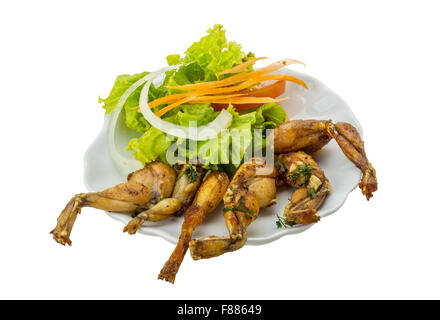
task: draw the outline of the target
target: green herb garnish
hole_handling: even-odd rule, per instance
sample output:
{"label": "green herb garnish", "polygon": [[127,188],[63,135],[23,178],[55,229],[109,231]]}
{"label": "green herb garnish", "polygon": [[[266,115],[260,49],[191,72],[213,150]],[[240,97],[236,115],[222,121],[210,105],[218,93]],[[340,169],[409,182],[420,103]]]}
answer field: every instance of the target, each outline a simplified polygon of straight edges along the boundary
{"label": "green herb garnish", "polygon": [[277,215],[277,218],[276,225],[278,229],[285,227],[283,228],[293,227],[296,223],[288,221],[284,218]]}
{"label": "green herb garnish", "polygon": [[240,196],[239,203],[240,204],[236,207],[232,207],[232,208],[225,207],[223,210],[223,212],[232,211],[237,211],[245,213],[252,217],[255,217],[254,211],[250,209],[246,208],[243,196]]}
{"label": "green herb garnish", "polygon": [[196,182],[200,175],[193,166],[187,166],[184,171],[184,172],[187,176],[190,179],[191,183]]}
{"label": "green herb garnish", "polygon": [[299,184],[298,185],[299,188],[308,184],[311,176],[312,176],[312,171],[313,167],[309,164],[305,164],[307,165],[299,165],[292,174],[288,175],[291,182],[295,184],[297,181],[301,176],[303,177],[303,181]]}
{"label": "green herb garnish", "polygon": [[308,188],[307,191],[308,194],[311,199],[315,199],[317,196],[317,194],[314,188]]}

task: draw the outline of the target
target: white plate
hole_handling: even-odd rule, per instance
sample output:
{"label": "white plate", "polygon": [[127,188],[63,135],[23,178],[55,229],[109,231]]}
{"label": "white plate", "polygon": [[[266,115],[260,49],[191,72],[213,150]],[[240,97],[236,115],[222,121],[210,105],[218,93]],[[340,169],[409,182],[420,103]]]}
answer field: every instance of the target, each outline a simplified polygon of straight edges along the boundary
{"label": "white plate", "polygon": [[[289,83],[285,94],[291,98],[281,103],[290,119],[317,119],[349,122],[357,128],[362,136],[362,130],[360,124],[347,104],[336,94],[315,78],[292,70],[284,70],[283,73],[292,75],[304,80],[310,89],[308,91],[294,84]],[[358,184],[360,177],[360,172],[345,156],[334,140],[312,156],[323,169],[331,184],[332,190],[319,212],[320,217],[328,216],[342,206],[347,196]],[[101,131],[85,154],[85,171],[84,176],[86,188],[90,191],[99,191],[127,180],[124,171],[117,168],[108,154],[106,138],[106,130],[108,122],[107,116]],[[288,188],[279,188],[277,195],[277,204],[261,211],[258,218],[248,228],[248,244],[258,245],[268,243],[288,234],[298,233],[306,230],[312,226],[301,226],[285,229],[276,229],[276,214],[282,215],[284,207],[288,203],[292,190]],[[175,244],[179,238],[181,225],[184,217],[174,217],[164,221],[155,223],[148,223],[138,231],[143,234],[159,236]],[[211,235],[223,236],[228,234],[223,218],[221,205],[216,211],[212,212],[194,232],[193,239]],[[117,144],[121,150],[125,150],[129,138],[134,134],[125,129]],[[114,213],[108,213],[109,216],[121,222],[125,225],[131,220],[130,215]],[[324,219],[318,223],[325,223]]]}

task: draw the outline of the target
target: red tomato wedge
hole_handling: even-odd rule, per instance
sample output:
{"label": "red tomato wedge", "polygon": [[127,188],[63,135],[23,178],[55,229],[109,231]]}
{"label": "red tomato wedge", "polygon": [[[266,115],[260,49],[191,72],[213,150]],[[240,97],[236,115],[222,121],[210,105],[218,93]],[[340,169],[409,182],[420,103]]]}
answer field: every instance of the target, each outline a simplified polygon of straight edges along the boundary
{"label": "red tomato wedge", "polygon": [[[239,92],[240,94],[244,94],[240,97],[263,97],[276,98],[285,92],[286,86],[286,80],[279,80],[277,81],[267,81],[262,83],[255,87],[251,90],[244,90]],[[233,106],[237,110],[243,110],[257,107],[263,104],[237,104]],[[228,104],[213,103],[212,105],[216,111],[227,108]]]}

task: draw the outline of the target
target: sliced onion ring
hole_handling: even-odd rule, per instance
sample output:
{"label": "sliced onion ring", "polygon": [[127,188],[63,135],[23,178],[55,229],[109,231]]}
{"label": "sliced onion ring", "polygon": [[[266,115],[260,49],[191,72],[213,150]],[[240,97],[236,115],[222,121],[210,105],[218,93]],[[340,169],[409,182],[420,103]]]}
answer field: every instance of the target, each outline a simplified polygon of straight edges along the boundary
{"label": "sliced onion ring", "polygon": [[164,132],[172,136],[190,140],[202,141],[214,138],[216,138],[221,131],[229,127],[232,122],[232,116],[227,110],[222,110],[218,116],[211,122],[203,126],[197,127],[186,127],[170,123],[161,119],[154,114],[149,107],[148,102],[148,91],[152,82],[156,76],[160,75],[160,70],[151,78],[148,81],[142,89],[139,101],[140,110],[145,118],[151,125]]}

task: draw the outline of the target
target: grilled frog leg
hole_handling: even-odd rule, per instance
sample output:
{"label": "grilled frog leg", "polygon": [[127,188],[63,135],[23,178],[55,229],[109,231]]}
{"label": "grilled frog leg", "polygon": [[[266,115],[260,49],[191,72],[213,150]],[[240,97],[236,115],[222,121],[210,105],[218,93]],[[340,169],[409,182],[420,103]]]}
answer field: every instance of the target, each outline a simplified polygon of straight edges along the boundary
{"label": "grilled frog leg", "polygon": [[58,218],[56,227],[51,232],[54,238],[58,243],[71,245],[70,234],[77,216],[83,207],[91,207],[108,211],[124,213],[133,213],[146,210],[162,198],[170,196],[174,186],[176,175],[175,170],[161,162],[152,162],[144,168],[134,172],[129,175],[126,183],[122,183],[100,192],[92,193],[83,193],[75,195],[68,203]]}
{"label": "grilled frog leg", "polygon": [[214,236],[190,241],[190,249],[192,257],[194,260],[211,258],[218,256],[227,252],[234,251],[242,247],[247,242],[247,228],[257,217],[259,213],[259,209],[272,205],[276,202],[276,187],[275,178],[278,172],[273,169],[268,171],[263,175],[256,175],[256,169],[266,167],[265,162],[259,159],[251,159],[240,167],[234,176],[224,197],[224,217],[229,233],[229,237],[218,237]]}
{"label": "grilled frog leg", "polygon": [[360,169],[363,175],[359,186],[366,198],[369,199],[373,196],[373,192],[377,190],[377,185],[376,172],[372,165],[367,158],[364,147],[364,143],[356,129],[350,124],[341,122],[334,124],[330,122],[327,126],[327,131],[337,142],[348,159]]}
{"label": "grilled frog leg", "polygon": [[275,153],[284,153],[294,151],[303,151],[307,153],[312,153],[322,148],[333,138],[335,139],[347,158],[361,170],[362,174],[362,178],[359,186],[368,201],[373,196],[373,192],[377,190],[377,182],[375,170],[367,158],[364,147],[364,143],[356,129],[351,124],[340,122],[335,124],[331,121],[313,120],[293,120],[282,124],[275,128],[272,136]]}
{"label": "grilled frog leg", "polygon": [[182,226],[182,231],[175,249],[159,274],[158,278],[169,282],[174,283],[176,275],[183,260],[194,230],[203,220],[207,214],[215,209],[221,201],[229,183],[228,176],[223,172],[212,172],[207,174],[198,191],[192,204],[187,210],[184,215],[184,220]]}
{"label": "grilled frog leg", "polygon": [[311,157],[304,152],[300,151],[286,154],[277,155],[277,164],[280,166],[279,169],[286,183],[295,188],[295,190],[290,199],[290,203],[285,208],[283,216],[285,220],[291,224],[311,224],[319,221],[320,217],[316,215],[317,211],[330,191],[330,184],[323,171]]}
{"label": "grilled frog leg", "polygon": [[123,231],[134,235],[142,226],[146,221],[150,221],[154,222],[163,220],[168,218],[172,215],[183,211],[187,209],[193,199],[202,180],[204,174],[203,169],[198,168],[188,164],[180,166],[178,173],[178,177],[174,187],[173,193],[171,197],[163,200],[147,210],[141,213],[134,218],[124,227]]}

